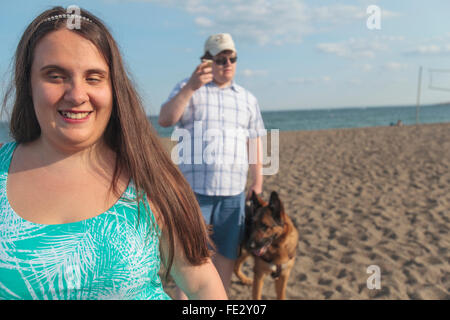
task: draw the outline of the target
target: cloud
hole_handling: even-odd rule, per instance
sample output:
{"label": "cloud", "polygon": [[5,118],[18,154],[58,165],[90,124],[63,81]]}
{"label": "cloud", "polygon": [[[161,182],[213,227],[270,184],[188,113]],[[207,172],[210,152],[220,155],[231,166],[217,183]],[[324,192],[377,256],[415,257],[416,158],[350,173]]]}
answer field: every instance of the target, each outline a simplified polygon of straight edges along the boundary
{"label": "cloud", "polygon": [[351,52],[350,48],[344,44],[342,43],[321,43],[317,45],[318,49],[323,52],[337,55],[342,57],[349,56]]}
{"label": "cloud", "polygon": [[298,77],[294,78],[291,78],[286,81],[290,84],[301,85],[308,84],[312,84],[313,82],[313,80],[311,79],[309,79]]}
{"label": "cloud", "polygon": [[324,84],[328,83],[333,79],[328,75],[327,75],[315,78],[308,78],[298,77],[287,79],[287,83],[289,84],[298,85],[305,85]]}
{"label": "cloud", "polygon": [[365,72],[369,72],[373,70],[373,65],[369,64],[364,64],[361,66],[361,70]]}
{"label": "cloud", "polygon": [[382,66],[383,68],[388,70],[391,71],[399,71],[406,70],[408,67],[408,65],[404,63],[394,62],[388,62]]}
{"label": "cloud", "polygon": [[429,39],[430,42],[448,42],[450,38],[450,32],[448,32],[442,35],[431,36]]}
{"label": "cloud", "polygon": [[242,41],[264,45],[279,45],[285,43],[297,43],[301,42],[304,36],[314,31],[309,22],[308,9],[303,1],[283,0],[272,1],[260,0],[233,1],[232,5],[220,1],[210,0],[212,8],[207,16],[212,21],[214,21],[214,30],[206,29],[201,25],[197,24],[205,33],[218,32],[228,32]]}
{"label": "cloud", "polygon": [[[334,4],[336,5],[324,6],[313,9],[315,18],[320,21],[326,21],[329,23],[339,24],[347,22],[354,20],[366,20],[368,17],[367,10],[366,12],[367,6],[356,6],[352,5]],[[381,18],[392,18],[400,16],[400,14],[381,8]]]}
{"label": "cloud", "polygon": [[349,5],[341,5],[337,4],[337,5],[326,6],[318,7],[313,10],[315,14],[316,19],[331,22],[338,23],[345,19],[351,18],[354,19],[361,19],[367,17],[365,10],[360,10],[362,9],[355,6]]}
{"label": "cloud", "polygon": [[[366,5],[349,5],[337,4],[325,6],[313,6],[311,2],[303,0],[232,0],[228,1],[216,0],[145,0],[164,6],[175,7],[192,15],[195,23],[202,33],[209,34],[216,32],[229,32],[241,42],[255,43],[261,45],[281,45],[287,43],[301,43],[303,38],[326,27],[350,23],[367,18]],[[398,16],[393,11],[382,10],[382,18],[388,18]],[[366,22],[361,21],[364,27]]]}
{"label": "cloud", "polygon": [[407,49],[402,51],[406,55],[429,56],[437,55],[448,54],[450,53],[450,32],[445,32],[445,33],[424,38],[414,43],[410,43],[407,47]]}
{"label": "cloud", "polygon": [[383,70],[394,71],[401,71],[409,69],[409,65],[405,63],[397,62],[393,61],[395,62],[389,62],[382,64],[375,65],[367,63],[363,64],[355,64],[354,67],[358,70],[366,73]]}
{"label": "cloud", "polygon": [[[346,41],[336,42],[320,43],[315,46],[320,51],[327,54],[333,54],[337,56],[352,59],[365,58],[374,59],[378,53],[389,50],[392,42],[400,42],[404,40],[404,37],[400,36],[377,36],[370,39],[364,38],[352,38]],[[365,71],[369,71],[366,67]]]}
{"label": "cloud", "polygon": [[363,57],[366,58],[374,58],[377,52],[386,50],[387,46],[383,43],[375,40],[369,41],[366,39],[358,39],[351,38],[351,39],[343,42],[325,43],[321,43],[317,44],[316,48],[320,51],[329,54],[333,54],[342,57],[354,59]]}
{"label": "cloud", "polygon": [[207,18],[203,17],[198,17],[195,19],[195,23],[199,26],[208,28],[213,26],[214,24],[214,22]]}
{"label": "cloud", "polygon": [[254,77],[265,76],[269,73],[268,72],[267,70],[259,70],[245,69],[241,71],[240,74],[247,78]]}
{"label": "cloud", "polygon": [[393,36],[383,35],[381,36],[376,36],[375,39],[381,41],[389,41],[398,42],[406,40],[404,36]]}
{"label": "cloud", "polygon": [[414,48],[405,52],[406,54],[411,55],[430,55],[445,54],[450,53],[450,44],[445,44],[441,45],[437,44],[428,44],[426,45],[421,45]]}

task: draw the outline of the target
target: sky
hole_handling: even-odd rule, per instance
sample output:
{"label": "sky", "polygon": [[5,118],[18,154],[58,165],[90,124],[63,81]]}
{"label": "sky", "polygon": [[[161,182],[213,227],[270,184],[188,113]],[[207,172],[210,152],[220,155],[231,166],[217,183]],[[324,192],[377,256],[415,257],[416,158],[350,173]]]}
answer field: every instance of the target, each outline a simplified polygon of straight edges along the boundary
{"label": "sky", "polygon": [[[148,115],[156,115],[177,82],[191,75],[203,53],[204,42],[210,34],[225,32],[232,34],[239,56],[235,81],[257,96],[261,111],[415,105],[417,100],[419,66],[423,67],[420,104],[449,102],[450,96],[450,1],[444,0],[335,0],[112,0],[66,1],[0,0],[0,83],[3,89],[12,73],[10,68],[15,49],[25,28],[41,12],[56,5],[66,6],[75,5],[88,10],[104,21],[117,41],[129,72],[145,103]],[[370,10],[370,5],[380,9],[379,14]]]}

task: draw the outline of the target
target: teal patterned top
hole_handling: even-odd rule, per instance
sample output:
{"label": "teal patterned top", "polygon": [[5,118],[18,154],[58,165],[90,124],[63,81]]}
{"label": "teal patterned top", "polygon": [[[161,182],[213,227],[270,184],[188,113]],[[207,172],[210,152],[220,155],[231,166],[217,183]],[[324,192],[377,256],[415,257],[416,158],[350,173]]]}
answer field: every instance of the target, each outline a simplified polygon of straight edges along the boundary
{"label": "teal patterned top", "polygon": [[[136,191],[132,180],[120,198],[109,210],[93,218],[73,223],[46,225],[29,222],[14,212],[9,203],[6,190],[8,173],[13,152],[17,144],[10,141],[0,148],[0,299],[114,299],[171,299],[164,291],[159,275],[160,263],[159,240],[158,236],[160,232],[151,213],[151,219],[145,219],[144,203],[140,202],[140,218],[138,224],[137,205],[135,201],[129,201],[136,198]],[[149,208],[146,200],[145,207]]]}

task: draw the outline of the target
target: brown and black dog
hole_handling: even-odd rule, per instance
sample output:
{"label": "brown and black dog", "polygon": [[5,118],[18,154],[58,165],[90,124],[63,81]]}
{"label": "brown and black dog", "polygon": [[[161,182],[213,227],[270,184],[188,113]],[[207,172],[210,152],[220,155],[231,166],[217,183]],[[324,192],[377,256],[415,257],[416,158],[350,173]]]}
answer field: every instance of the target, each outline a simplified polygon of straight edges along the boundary
{"label": "brown and black dog", "polygon": [[[253,299],[261,299],[261,295],[264,279],[266,275],[270,274],[275,280],[277,299],[285,299],[285,293],[288,279],[295,262],[297,247],[299,239],[299,235],[297,230],[289,216],[285,213],[283,205],[276,192],[272,191],[268,204],[253,192],[250,201],[250,205],[246,205],[246,229],[244,239],[241,244],[241,252],[236,262],[234,269],[235,273],[242,283],[249,285],[253,283]],[[253,281],[242,273],[241,268],[242,264],[251,254],[254,258],[254,277]]]}

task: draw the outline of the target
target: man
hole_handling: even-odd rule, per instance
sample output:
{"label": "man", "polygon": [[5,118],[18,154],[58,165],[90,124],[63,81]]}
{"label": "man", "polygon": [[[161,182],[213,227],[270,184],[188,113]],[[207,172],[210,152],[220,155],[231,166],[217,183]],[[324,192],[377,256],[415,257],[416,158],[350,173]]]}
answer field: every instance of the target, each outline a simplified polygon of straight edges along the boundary
{"label": "man", "polygon": [[[196,195],[206,223],[213,226],[212,238],[218,250],[212,259],[228,292],[235,260],[238,254],[239,244],[243,236],[245,215],[245,199],[250,197],[252,191],[258,194],[262,192],[263,181],[262,172],[262,146],[260,136],[265,135],[264,125],[256,98],[248,91],[234,82],[236,69],[237,53],[231,36],[227,33],[211,35],[205,43],[202,63],[198,65],[190,77],[177,84],[166,102],[162,105],[159,118],[159,124],[164,127],[175,125],[177,129],[185,129],[190,133],[193,155],[183,156],[186,161],[179,166]],[[246,197],[244,192],[250,162],[250,173],[252,180]],[[177,298],[186,298],[179,290]]]}

